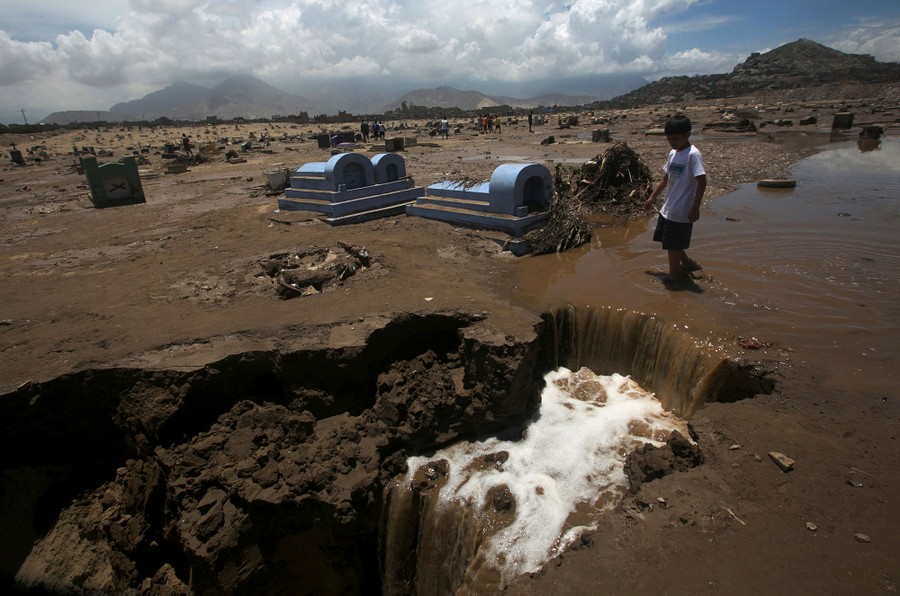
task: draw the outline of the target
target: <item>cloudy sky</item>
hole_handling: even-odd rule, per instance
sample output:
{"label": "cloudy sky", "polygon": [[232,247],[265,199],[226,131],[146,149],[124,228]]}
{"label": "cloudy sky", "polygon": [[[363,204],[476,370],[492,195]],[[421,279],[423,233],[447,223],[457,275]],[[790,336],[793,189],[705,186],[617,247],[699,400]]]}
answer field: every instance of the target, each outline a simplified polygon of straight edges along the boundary
{"label": "cloudy sky", "polygon": [[54,111],[74,109],[103,110],[182,80],[210,87],[235,74],[250,74],[288,92],[308,94],[317,86],[351,78],[395,83],[395,98],[412,89],[449,85],[496,94],[501,84],[527,92],[532,82],[556,80],[567,91],[578,91],[566,82],[596,75],[631,74],[653,80],[667,75],[727,73],[754,51],[763,52],[804,37],[845,52],[870,54],[880,61],[900,61],[900,1],[891,0],[350,0],[0,0],[0,122],[11,122],[36,121]]}

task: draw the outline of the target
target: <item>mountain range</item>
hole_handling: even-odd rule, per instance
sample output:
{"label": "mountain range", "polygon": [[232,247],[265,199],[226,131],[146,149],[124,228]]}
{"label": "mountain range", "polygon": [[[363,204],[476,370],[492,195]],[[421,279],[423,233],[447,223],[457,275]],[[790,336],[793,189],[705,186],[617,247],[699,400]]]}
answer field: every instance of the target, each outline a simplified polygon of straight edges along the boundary
{"label": "mountain range", "polygon": [[[728,97],[750,93],[762,89],[792,89],[841,83],[886,83],[900,81],[900,64],[876,62],[870,55],[847,54],[806,39],[800,39],[765,53],[755,53],[727,74],[669,77],[650,83],[638,77],[588,77],[567,84],[569,88],[590,88],[596,90],[590,95],[552,92],[537,96],[518,98],[502,94],[488,95],[479,91],[463,91],[449,85],[411,91],[393,100],[385,101],[385,89],[373,84],[328,82],[309,85],[316,92],[308,97],[283,91],[249,75],[234,76],[211,88],[180,81],[136,100],[116,104],[105,111],[76,111],[56,112],[46,117],[42,122],[64,124],[75,122],[152,120],[163,117],[179,120],[203,120],[210,116],[226,119],[238,117],[253,119],[296,114],[334,114],[341,110],[356,114],[378,114],[407,105],[475,110],[501,105],[525,108],[556,105],[573,106],[600,103],[615,108],[695,99]],[[553,82],[545,81],[542,88],[553,90]]]}
{"label": "mountain range", "polygon": [[[285,92],[249,75],[232,76],[211,89],[179,80],[162,90],[149,93],[140,99],[116,104],[107,110],[72,111],[54,112],[41,121],[46,123],[63,124],[103,120],[111,122],[149,120],[165,117],[177,120],[203,120],[212,115],[224,120],[240,117],[249,119],[268,118],[277,115],[294,115],[305,112],[312,116],[320,113],[335,114],[341,104],[336,88],[326,89],[323,96],[316,100],[300,95]],[[572,95],[553,93],[524,99],[499,95],[490,96],[477,91],[463,91],[447,85],[432,89],[418,89],[386,103],[374,104],[356,104],[357,108],[344,110],[359,114],[380,114],[392,109],[400,108],[402,104],[472,110],[501,105],[531,108],[541,105],[580,105],[598,100],[598,95]],[[372,93],[374,100],[384,99],[378,94]],[[347,94],[353,95],[348,89],[343,91]],[[355,95],[361,95],[358,89]]]}

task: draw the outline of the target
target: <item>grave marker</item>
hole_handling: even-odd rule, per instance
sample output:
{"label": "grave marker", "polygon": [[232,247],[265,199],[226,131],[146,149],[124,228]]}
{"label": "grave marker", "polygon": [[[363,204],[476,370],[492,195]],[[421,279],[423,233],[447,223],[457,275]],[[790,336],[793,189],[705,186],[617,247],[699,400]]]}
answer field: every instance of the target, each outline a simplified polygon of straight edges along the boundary
{"label": "grave marker", "polygon": [[83,156],[81,161],[91,194],[91,200],[96,208],[103,208],[131,204],[145,203],[145,197],[135,158],[130,156],[124,158],[118,162],[111,162],[98,165],[97,158],[93,156]]}

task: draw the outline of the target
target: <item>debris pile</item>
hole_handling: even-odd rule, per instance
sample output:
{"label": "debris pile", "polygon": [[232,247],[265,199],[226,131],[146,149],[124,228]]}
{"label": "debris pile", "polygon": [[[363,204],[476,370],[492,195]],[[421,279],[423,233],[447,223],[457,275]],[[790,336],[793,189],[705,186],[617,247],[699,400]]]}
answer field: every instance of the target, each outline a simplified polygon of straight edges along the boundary
{"label": "debris pile", "polygon": [[533,254],[543,254],[568,250],[590,241],[593,227],[586,221],[587,214],[602,213],[618,218],[630,218],[638,214],[643,215],[642,204],[652,190],[652,178],[651,171],[635,152],[623,141],[611,146],[602,154],[576,168],[565,168],[557,164],[554,180],[554,195],[549,207],[550,216],[547,225],[526,235]]}
{"label": "debris pile", "polygon": [[274,254],[259,263],[263,273],[274,281],[276,292],[280,298],[285,299],[321,293],[327,289],[336,286],[359,271],[370,267],[371,259],[365,247],[356,247],[338,242],[339,249],[311,246],[301,250]]}

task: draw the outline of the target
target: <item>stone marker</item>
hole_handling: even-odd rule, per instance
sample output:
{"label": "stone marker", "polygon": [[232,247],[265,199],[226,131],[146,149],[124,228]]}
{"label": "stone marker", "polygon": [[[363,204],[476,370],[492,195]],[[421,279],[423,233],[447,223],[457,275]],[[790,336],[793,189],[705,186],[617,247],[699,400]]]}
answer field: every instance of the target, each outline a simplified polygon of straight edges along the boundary
{"label": "stone marker", "polygon": [[832,125],[832,129],[848,129],[852,128],[854,116],[853,112],[839,112],[834,114]]}
{"label": "stone marker", "polygon": [[404,138],[393,138],[391,139],[385,139],[385,150],[391,152],[396,152],[404,150]]}
{"label": "stone marker", "polygon": [[95,207],[100,208],[131,204],[145,203],[145,198],[135,157],[125,157],[119,162],[113,162],[99,165],[95,156],[86,156],[81,158],[81,164],[84,170],[91,193],[91,200]]}
{"label": "stone marker", "polygon": [[611,142],[611,137],[609,129],[592,130],[592,142]]}

